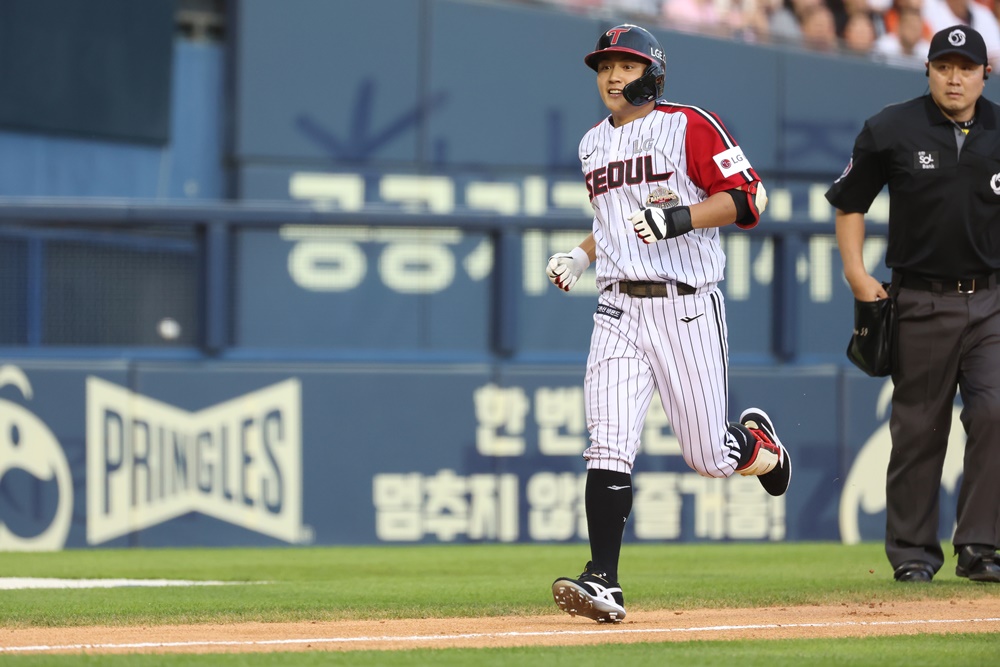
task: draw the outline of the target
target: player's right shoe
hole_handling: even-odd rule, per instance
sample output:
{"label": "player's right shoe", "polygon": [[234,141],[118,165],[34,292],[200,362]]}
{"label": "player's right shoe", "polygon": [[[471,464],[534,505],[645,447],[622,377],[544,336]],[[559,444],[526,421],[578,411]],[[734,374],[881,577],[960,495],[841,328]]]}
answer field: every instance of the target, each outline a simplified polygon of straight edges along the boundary
{"label": "player's right shoe", "polygon": [[791,461],[787,449],[782,445],[775,432],[772,421],[764,411],[757,408],[748,408],[740,415],[740,423],[749,430],[756,440],[754,451],[749,462],[738,470],[743,475],[756,475],[765,490],[771,496],[781,496],[786,492],[790,482],[791,472]]}
{"label": "player's right shoe", "polygon": [[552,585],[552,591],[555,602],[559,608],[572,616],[583,616],[602,623],[606,622],[613,623],[621,622],[626,617],[622,590],[617,583],[608,581],[606,573],[594,571],[589,561],[584,571],[577,579],[567,578],[558,578]]}

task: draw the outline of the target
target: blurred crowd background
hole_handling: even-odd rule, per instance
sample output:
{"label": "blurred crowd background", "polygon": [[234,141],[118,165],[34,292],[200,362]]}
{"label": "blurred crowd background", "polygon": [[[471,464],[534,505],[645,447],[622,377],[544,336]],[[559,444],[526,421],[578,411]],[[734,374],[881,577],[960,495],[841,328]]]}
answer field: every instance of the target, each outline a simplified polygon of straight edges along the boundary
{"label": "blurred crowd background", "polygon": [[1000,65],[1000,0],[533,0],[537,4],[549,4],[576,12],[604,12],[616,18],[624,17],[646,26],[667,28],[759,43],[795,44],[814,51],[851,54],[899,66],[923,68],[931,36],[941,29],[958,24],[970,25],[983,35],[988,48],[993,69]]}
{"label": "blurred crowd background", "polygon": [[[792,45],[814,51],[851,55],[903,67],[923,68],[931,37],[937,31],[956,24],[970,25],[983,35],[994,71],[1000,66],[1000,0],[490,0],[504,2],[549,6],[576,13],[603,16],[615,23],[626,20],[652,28],[665,28],[755,43]],[[188,37],[217,39],[224,30],[224,16],[227,0],[178,0],[178,23],[183,31],[196,33]]]}

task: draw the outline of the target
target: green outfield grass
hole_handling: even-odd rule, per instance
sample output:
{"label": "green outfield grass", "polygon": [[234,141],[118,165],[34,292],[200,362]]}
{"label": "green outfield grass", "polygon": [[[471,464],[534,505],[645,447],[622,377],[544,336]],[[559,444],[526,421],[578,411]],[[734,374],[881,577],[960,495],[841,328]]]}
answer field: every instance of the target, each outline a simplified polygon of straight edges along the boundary
{"label": "green outfield grass", "polygon": [[[554,614],[549,585],[556,576],[578,575],[588,556],[584,545],[453,545],[443,546],[310,548],[77,550],[52,553],[0,553],[0,577],[165,578],[245,582],[249,585],[202,587],[0,591],[0,627],[161,624],[212,622],[362,619]],[[880,544],[754,544],[626,545],[622,562],[622,581],[629,610],[885,602],[898,600],[1000,598],[1000,586],[974,583],[955,577],[952,557],[931,585],[895,584]],[[124,657],[0,656],[0,663],[30,664],[264,664],[447,665],[476,664],[581,664],[595,655],[631,665],[662,664],[719,665],[796,664],[961,665],[998,664],[1000,644],[996,636],[987,634],[838,640],[710,642],[699,641],[591,648],[369,652],[276,655]]]}
{"label": "green outfield grass", "polygon": [[18,667],[99,665],[113,667],[193,666],[204,667],[263,667],[268,665],[379,667],[469,667],[528,667],[534,665],[549,667],[611,666],[630,667],[774,667],[788,665],[799,667],[992,667],[997,664],[1000,639],[988,634],[959,634],[946,636],[928,635],[866,638],[851,640],[725,641],[701,641],[657,644],[602,645],[587,647],[425,650],[384,652],[376,651],[341,653],[285,653],[187,656],[38,656],[13,658],[10,662]]}

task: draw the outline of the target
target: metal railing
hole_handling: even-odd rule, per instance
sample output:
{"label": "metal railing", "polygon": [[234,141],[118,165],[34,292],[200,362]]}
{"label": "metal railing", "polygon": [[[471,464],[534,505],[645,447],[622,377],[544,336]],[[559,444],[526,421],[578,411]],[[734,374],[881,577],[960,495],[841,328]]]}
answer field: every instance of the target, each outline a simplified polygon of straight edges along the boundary
{"label": "metal railing", "polygon": [[[67,347],[46,343],[43,295],[44,274],[41,248],[48,243],[71,240],[93,244],[108,243],[186,254],[197,267],[194,284],[199,331],[182,350],[172,349],[168,354],[199,358],[223,357],[233,346],[234,267],[237,260],[234,241],[239,230],[277,228],[288,225],[307,226],[438,229],[448,228],[488,235],[493,247],[489,313],[490,353],[501,360],[518,353],[517,278],[522,271],[521,240],[528,230],[588,230],[591,221],[580,215],[505,216],[469,210],[446,216],[375,206],[349,213],[319,210],[303,203],[232,203],[188,204],[108,200],[47,200],[26,198],[0,200],[0,240],[16,238],[23,240],[23,278],[16,301],[22,305],[25,330],[18,338],[19,344],[7,345],[1,352],[16,355],[78,354],[83,356],[109,353],[129,357],[163,356],[165,352],[159,345],[118,343],[104,349],[86,344]],[[771,238],[774,250],[773,266],[770,351],[776,362],[795,362],[799,350],[796,266],[811,236],[835,234],[833,223],[797,222],[764,223],[751,232]],[[171,231],[179,233],[182,240],[171,239]]]}

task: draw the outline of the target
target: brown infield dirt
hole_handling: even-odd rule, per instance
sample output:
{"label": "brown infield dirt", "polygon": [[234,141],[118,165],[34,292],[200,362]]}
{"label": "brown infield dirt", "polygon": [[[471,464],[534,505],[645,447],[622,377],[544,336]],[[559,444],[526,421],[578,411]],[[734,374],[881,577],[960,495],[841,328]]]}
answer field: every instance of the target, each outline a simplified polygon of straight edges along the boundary
{"label": "brown infield dirt", "polygon": [[230,653],[288,651],[400,650],[422,648],[543,646],[708,640],[820,638],[971,632],[1000,633],[1000,597],[969,600],[938,600],[745,609],[631,610],[624,623],[598,624],[586,619],[563,614],[542,616],[361,621],[326,621],[283,623],[209,624],[166,626],[34,628],[0,628],[0,656],[9,653],[27,655],[42,653]]}

